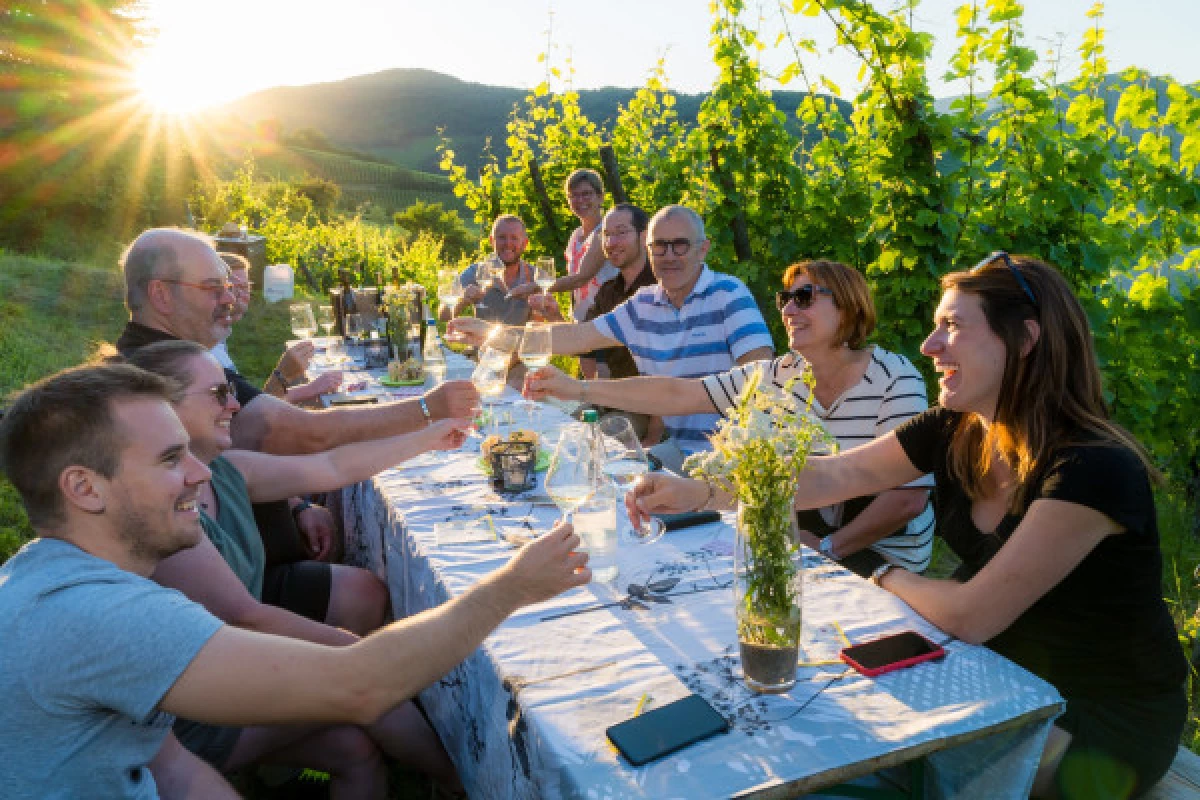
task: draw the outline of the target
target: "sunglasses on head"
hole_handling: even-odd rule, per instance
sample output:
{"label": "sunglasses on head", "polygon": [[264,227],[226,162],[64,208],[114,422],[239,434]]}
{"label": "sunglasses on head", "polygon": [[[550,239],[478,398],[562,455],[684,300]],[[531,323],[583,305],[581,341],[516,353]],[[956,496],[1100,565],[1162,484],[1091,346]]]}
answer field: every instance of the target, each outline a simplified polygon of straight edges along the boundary
{"label": "sunglasses on head", "polygon": [[1007,267],[1015,278],[1021,289],[1035,309],[1040,311],[1040,305],[1030,285],[1012,261],[1008,253],[1004,251],[995,251],[973,266],[969,272],[974,273],[988,266],[998,259],[1002,259]]}
{"label": "sunglasses on head", "polygon": [[812,284],[806,284],[796,290],[788,291],[780,291],[775,294],[778,311],[783,311],[790,301],[799,309],[803,310],[812,306],[818,294],[833,295],[830,289]]}

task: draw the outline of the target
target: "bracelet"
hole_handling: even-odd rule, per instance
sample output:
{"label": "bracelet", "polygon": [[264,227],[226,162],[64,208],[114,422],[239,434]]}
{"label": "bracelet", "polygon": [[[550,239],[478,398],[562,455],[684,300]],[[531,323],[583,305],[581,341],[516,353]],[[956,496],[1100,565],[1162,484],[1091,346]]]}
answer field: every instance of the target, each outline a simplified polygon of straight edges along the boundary
{"label": "bracelet", "polygon": [[284,376],[282,372],[277,368],[272,371],[272,375],[281,385],[285,389],[289,388],[290,385],[288,380]]}
{"label": "bracelet", "polygon": [[708,489],[708,493],[704,502],[698,506],[695,510],[697,512],[705,510],[713,501],[715,494],[715,486],[710,482],[705,482]]}
{"label": "bracelet", "polygon": [[869,578],[870,582],[878,587],[883,588],[882,583],[884,576],[897,566],[889,561],[875,568]]}
{"label": "bracelet", "polygon": [[311,508],[313,504],[302,498],[298,504],[291,508],[291,514],[295,522],[298,515]]}
{"label": "bracelet", "polygon": [[420,396],[418,399],[420,408],[427,425],[432,424],[434,420],[424,396]]}

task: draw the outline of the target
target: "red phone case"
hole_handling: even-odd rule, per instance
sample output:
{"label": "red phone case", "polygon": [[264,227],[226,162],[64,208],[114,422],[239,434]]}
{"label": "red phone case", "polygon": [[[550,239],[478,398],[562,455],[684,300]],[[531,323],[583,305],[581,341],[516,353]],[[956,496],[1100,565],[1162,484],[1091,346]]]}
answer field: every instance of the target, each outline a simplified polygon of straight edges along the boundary
{"label": "red phone case", "polygon": [[[940,646],[930,641],[925,637],[914,631],[908,631],[897,634],[892,634],[842,649],[840,655],[842,660],[857,671],[868,677],[875,677],[889,672],[908,667],[927,661],[939,659],[945,656],[945,650]],[[857,662],[847,651],[852,650],[856,647],[904,635],[915,635],[928,644],[931,649],[929,652],[876,667],[868,667]]]}

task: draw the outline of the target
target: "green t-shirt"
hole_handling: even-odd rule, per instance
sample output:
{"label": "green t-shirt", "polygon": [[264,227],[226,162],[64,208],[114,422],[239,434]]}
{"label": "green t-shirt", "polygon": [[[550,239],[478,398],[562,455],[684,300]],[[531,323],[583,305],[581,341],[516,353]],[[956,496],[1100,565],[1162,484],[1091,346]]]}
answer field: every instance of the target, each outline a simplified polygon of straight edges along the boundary
{"label": "green t-shirt", "polygon": [[231,569],[252,595],[261,602],[266,558],[262,539],[257,527],[244,477],[235,466],[221,456],[208,465],[212,473],[211,482],[219,504],[219,513],[215,521],[205,514],[201,513],[201,522],[205,532]]}

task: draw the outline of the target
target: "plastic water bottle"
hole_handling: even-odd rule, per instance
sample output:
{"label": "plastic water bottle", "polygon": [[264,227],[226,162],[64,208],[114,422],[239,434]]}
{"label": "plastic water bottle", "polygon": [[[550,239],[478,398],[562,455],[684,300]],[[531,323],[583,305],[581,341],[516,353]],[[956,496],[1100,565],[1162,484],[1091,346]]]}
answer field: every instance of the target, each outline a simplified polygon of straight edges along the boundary
{"label": "plastic water bottle", "polygon": [[593,444],[592,451],[597,462],[595,466],[596,485],[594,495],[576,511],[574,516],[575,530],[581,539],[581,549],[589,554],[589,566],[592,571],[594,581],[609,583],[617,579],[618,573],[617,559],[618,537],[615,488],[605,477],[601,469],[604,453],[598,423],[598,413],[591,408],[583,412],[582,421],[590,428]]}

